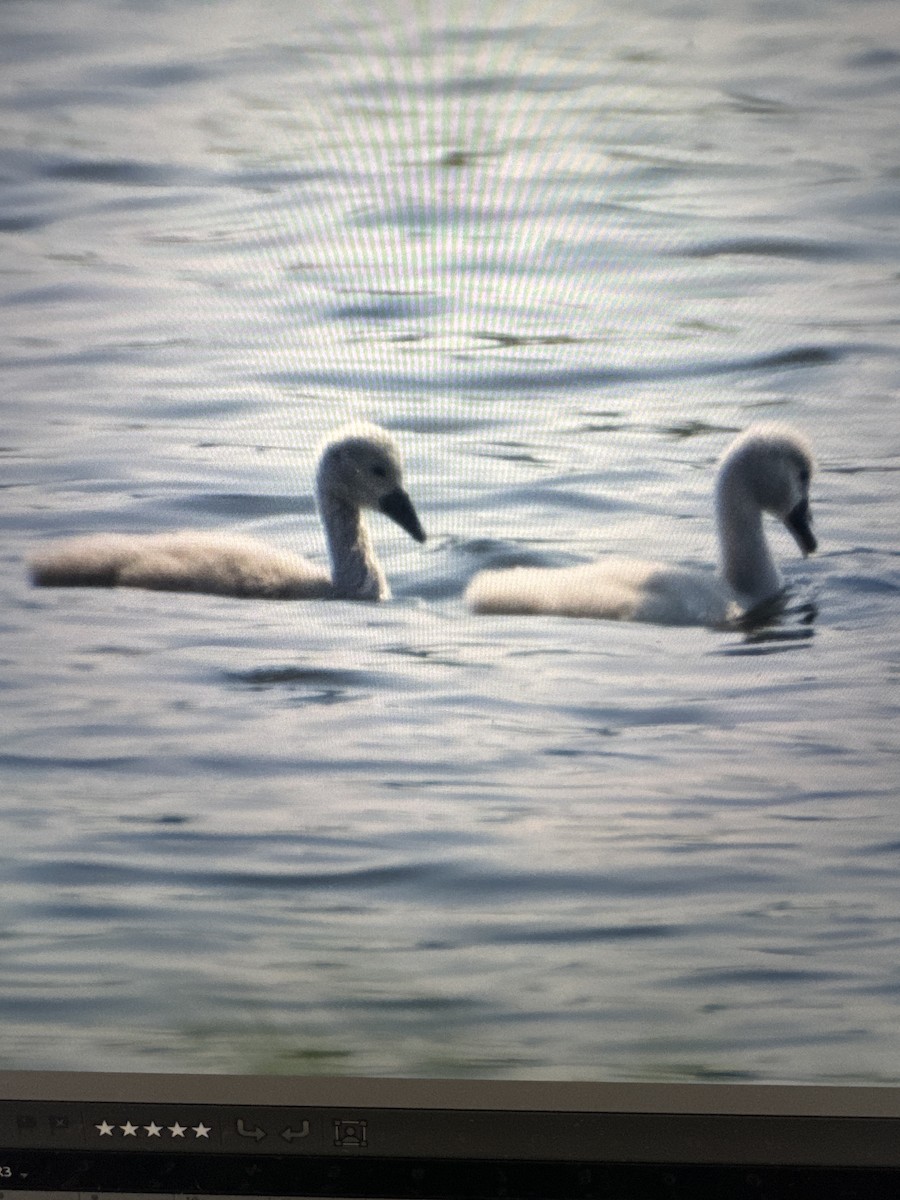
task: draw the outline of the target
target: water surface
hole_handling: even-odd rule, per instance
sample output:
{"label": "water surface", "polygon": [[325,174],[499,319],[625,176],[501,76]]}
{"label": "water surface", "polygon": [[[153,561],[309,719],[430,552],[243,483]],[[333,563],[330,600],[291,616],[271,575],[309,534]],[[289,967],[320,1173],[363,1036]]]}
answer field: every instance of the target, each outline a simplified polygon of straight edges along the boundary
{"label": "water surface", "polygon": [[[0,826],[5,863],[0,942],[1,1065],[192,1071],[298,1071],[573,1079],[898,1080],[897,804],[897,327],[900,38],[891,4],[778,4],[445,5],[440,8],[277,3],[22,3],[0,11],[3,427]],[[802,427],[820,459],[812,496],[821,553],[804,562],[782,530],[769,531],[793,593],[781,619],[748,634],[466,614],[461,593],[478,568],[521,562],[560,566],[610,552],[713,563],[712,480],[715,461],[738,429],[773,417]],[[421,548],[385,520],[372,525],[396,598],[383,606],[273,603],[121,591],[33,590],[26,556],[48,538],[89,531],[238,530],[325,560],[312,494],[315,447],[325,432],[356,416],[385,424],[404,447],[409,488],[430,538]]]}

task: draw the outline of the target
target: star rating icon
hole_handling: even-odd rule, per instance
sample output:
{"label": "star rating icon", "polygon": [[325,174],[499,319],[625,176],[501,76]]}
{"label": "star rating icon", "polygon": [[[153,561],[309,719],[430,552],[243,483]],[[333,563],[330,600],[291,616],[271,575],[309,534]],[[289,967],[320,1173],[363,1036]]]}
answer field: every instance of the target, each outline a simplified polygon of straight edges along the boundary
{"label": "star rating icon", "polygon": [[142,1136],[139,1131],[143,1130],[147,1138],[162,1138],[164,1130],[168,1131],[171,1139],[185,1139],[189,1130],[193,1135],[194,1140],[209,1140],[213,1128],[201,1121],[195,1126],[185,1126],[176,1120],[172,1125],[164,1127],[152,1120],[147,1124],[140,1126],[128,1120],[123,1124],[116,1125],[104,1120],[94,1126],[100,1137],[116,1137],[119,1129],[123,1138],[138,1138]]}

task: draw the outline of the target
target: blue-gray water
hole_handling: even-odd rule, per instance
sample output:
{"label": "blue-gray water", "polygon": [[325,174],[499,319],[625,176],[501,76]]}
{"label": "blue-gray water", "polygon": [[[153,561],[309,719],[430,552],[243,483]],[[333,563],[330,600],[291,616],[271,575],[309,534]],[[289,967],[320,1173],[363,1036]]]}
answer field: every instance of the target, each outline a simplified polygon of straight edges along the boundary
{"label": "blue-gray water", "polygon": [[[898,657],[897,456],[900,29],[892,2],[473,4],[7,2],[0,8],[2,469],[0,1066],[335,1072],[584,1079],[900,1080],[896,672]],[[609,552],[712,562],[712,466],[736,429],[773,416],[803,428],[820,459],[812,497],[821,553],[804,562],[782,530],[769,530],[795,595],[780,623],[751,635],[561,619],[467,616],[461,591],[479,566],[506,562],[569,563]],[[271,603],[126,591],[35,591],[26,580],[26,555],[49,537],[94,530],[235,529],[324,559],[312,496],[313,449],[324,432],[357,415],[386,424],[404,446],[410,489],[430,539],[421,548],[383,519],[372,524],[396,597],[384,606]]]}

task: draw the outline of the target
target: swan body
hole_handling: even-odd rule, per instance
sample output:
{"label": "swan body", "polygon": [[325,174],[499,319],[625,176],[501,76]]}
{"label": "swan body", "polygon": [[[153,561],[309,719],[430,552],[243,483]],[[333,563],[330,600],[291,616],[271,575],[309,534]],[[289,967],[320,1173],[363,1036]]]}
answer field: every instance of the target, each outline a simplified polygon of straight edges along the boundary
{"label": "swan body", "polygon": [[398,450],[385,431],[373,425],[360,425],[339,431],[322,449],[316,477],[317,504],[328,544],[331,572],[297,555],[240,536],[188,531],[150,535],[99,534],[65,540],[34,556],[30,564],[32,579],[37,586],[115,586],[276,599],[339,599],[384,600],[391,594],[372,544],[364,512],[372,508],[385,514],[421,543],[426,538],[411,501],[402,484],[402,465]]}
{"label": "swan body", "polygon": [[473,579],[465,595],[470,608],[479,613],[532,614],[538,613],[683,625],[723,626],[780,593],[785,586],[768,548],[762,522],[763,512],[778,516],[792,534],[805,556],[817,548],[810,524],[809,485],[813,469],[812,455],[803,437],[788,427],[773,424],[750,427],[731,444],[719,464],[716,486],[716,508],[721,562],[720,573],[617,557],[560,569],[523,568],[482,572]]}

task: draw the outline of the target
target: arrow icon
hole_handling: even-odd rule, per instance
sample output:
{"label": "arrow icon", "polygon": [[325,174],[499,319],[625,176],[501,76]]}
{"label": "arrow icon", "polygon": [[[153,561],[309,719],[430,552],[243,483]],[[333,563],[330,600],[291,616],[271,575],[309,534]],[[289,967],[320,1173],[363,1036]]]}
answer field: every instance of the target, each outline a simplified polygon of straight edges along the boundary
{"label": "arrow icon", "polygon": [[280,1136],[285,1140],[289,1142],[298,1139],[306,1138],[310,1133],[309,1121],[303,1120],[300,1130],[294,1130],[289,1126],[281,1132]]}
{"label": "arrow icon", "polygon": [[243,1119],[238,1118],[236,1122],[236,1130],[239,1136],[244,1137],[252,1138],[258,1142],[264,1138],[267,1134],[258,1125],[251,1129],[245,1125]]}

